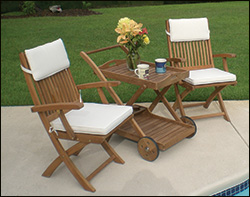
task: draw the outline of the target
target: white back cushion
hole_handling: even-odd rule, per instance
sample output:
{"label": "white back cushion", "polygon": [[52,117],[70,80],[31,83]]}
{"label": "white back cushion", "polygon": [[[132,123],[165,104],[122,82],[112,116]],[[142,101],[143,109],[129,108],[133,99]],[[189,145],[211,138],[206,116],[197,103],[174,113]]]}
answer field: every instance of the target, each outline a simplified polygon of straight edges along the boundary
{"label": "white back cushion", "polygon": [[[106,135],[121,123],[128,117],[133,113],[133,109],[131,106],[127,106],[108,104],[88,103],[84,103],[84,107],[78,110],[72,110],[65,115],[67,119],[74,132],[78,133],[93,134],[102,135]],[[55,129],[65,131],[64,127],[60,119],[58,118],[51,122],[51,126]]]}
{"label": "white back cushion", "polygon": [[209,34],[210,32],[208,26],[208,22],[207,18],[194,18],[190,19],[169,19],[170,31],[170,38],[172,42],[190,41],[203,40],[207,40],[210,38]]}
{"label": "white back cushion", "polygon": [[64,69],[69,67],[70,63],[64,44],[61,38],[59,39],[54,41],[34,48],[25,50],[25,52],[28,62],[30,66],[33,77],[35,81],[39,81],[40,80],[48,77]]}
{"label": "white back cushion", "polygon": [[236,81],[236,75],[216,68],[210,68],[206,69],[194,70],[189,71],[189,77],[183,80],[193,85],[198,85],[215,83],[228,82],[232,81]]}

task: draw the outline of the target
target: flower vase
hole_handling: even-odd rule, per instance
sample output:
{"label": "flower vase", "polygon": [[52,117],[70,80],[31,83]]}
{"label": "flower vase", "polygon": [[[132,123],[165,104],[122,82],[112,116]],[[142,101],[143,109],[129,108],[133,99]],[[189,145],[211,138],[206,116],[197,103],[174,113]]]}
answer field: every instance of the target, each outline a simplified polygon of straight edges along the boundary
{"label": "flower vase", "polygon": [[138,52],[129,52],[127,55],[126,59],[127,63],[127,66],[130,71],[134,71],[137,67],[138,64],[140,64],[140,57]]}

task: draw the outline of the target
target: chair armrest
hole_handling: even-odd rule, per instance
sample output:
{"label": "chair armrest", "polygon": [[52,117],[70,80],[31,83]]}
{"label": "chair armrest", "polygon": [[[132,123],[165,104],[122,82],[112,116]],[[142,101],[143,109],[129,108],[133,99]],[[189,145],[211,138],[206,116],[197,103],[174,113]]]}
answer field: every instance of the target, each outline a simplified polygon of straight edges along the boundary
{"label": "chair armrest", "polygon": [[85,84],[77,85],[78,90],[85,89],[93,88],[97,88],[98,93],[102,101],[102,103],[107,104],[109,103],[106,97],[102,88],[104,87],[108,90],[110,94],[117,104],[118,104],[122,103],[119,98],[114,92],[114,90],[110,87],[120,85],[121,82],[119,81],[102,81],[98,82],[90,83]]}
{"label": "chair armrest", "polygon": [[230,53],[226,53],[222,54],[213,54],[214,59],[215,58],[217,57],[226,58],[232,58],[236,57],[236,54]]}
{"label": "chair armrest", "polygon": [[63,125],[66,130],[67,135],[73,140],[74,138],[75,140],[75,136],[74,132],[68,122],[63,111],[62,110],[80,109],[81,108],[85,105],[84,104],[79,102],[70,102],[66,103],[62,103],[44,104],[35,106],[31,108],[31,111],[34,112],[41,112],[53,110],[58,110],[59,118],[60,118]]}
{"label": "chair armrest", "polygon": [[78,109],[82,108],[84,105],[85,104],[78,102],[80,103],[75,103],[71,102],[69,103],[57,103],[47,104],[37,105],[31,108],[31,111],[34,112],[41,112],[53,110],[63,110]]}
{"label": "chair armrest", "polygon": [[219,57],[221,57],[223,62],[223,67],[225,71],[229,72],[227,62],[227,58],[231,58],[236,57],[236,54],[230,53],[226,53],[222,54],[214,54],[213,56],[214,58]]}
{"label": "chair armrest", "polygon": [[[178,63],[180,62],[184,62],[187,60],[184,58],[166,58],[167,61],[170,62]],[[141,63],[150,63],[152,62],[145,61],[141,61]]]}
{"label": "chair armrest", "polygon": [[80,89],[87,89],[91,88],[106,87],[111,87],[120,85],[122,83],[119,81],[99,81],[101,82],[96,82],[83,84],[77,85],[77,88]]}
{"label": "chair armrest", "polygon": [[168,62],[171,62],[171,66],[173,66],[172,62],[173,64],[174,62],[174,67],[179,67],[179,63],[185,62],[187,60],[184,58],[166,58]]}
{"label": "chair armrest", "polygon": [[166,61],[178,63],[180,62],[184,62],[187,60],[184,58],[165,58],[168,60]]}

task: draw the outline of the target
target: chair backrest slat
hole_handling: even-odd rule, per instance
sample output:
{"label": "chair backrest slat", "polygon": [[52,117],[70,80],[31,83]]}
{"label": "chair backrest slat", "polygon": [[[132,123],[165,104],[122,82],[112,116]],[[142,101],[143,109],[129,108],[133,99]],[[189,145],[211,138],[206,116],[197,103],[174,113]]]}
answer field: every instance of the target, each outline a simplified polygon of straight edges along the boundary
{"label": "chair backrest slat", "polygon": [[36,82],[38,84],[39,88],[41,91],[38,92],[41,99],[44,103],[44,104],[58,102],[73,102],[79,99],[78,91],[77,90],[74,83],[69,76],[70,74],[67,69],[62,71],[54,75],[40,81]]}
{"label": "chair backrest slat", "polygon": [[[61,82],[60,85],[63,87],[67,87],[67,82],[66,84],[65,80],[62,80],[65,78],[63,72],[59,72],[61,73],[58,73],[58,77]],[[70,93],[68,88],[62,88],[63,93],[65,96],[63,101],[66,102],[64,101],[70,100]]]}
{"label": "chair backrest slat", "polygon": [[[177,63],[178,67],[181,67],[188,70],[207,68],[214,67],[214,62],[213,62],[211,46],[210,39],[206,40],[186,41],[172,41],[171,42],[169,34],[167,36],[169,55],[170,58],[185,58],[186,61],[181,63]],[[169,22],[167,19],[166,24],[166,28],[169,33],[170,29]],[[171,66],[175,66],[176,64],[171,63]]]}
{"label": "chair backrest slat", "polygon": [[74,101],[79,100],[79,94],[75,83],[71,74],[70,70],[68,69],[64,72],[66,73],[61,73],[63,74],[63,78],[67,80],[65,80],[65,85],[66,83],[68,87],[67,91],[68,89],[68,94],[67,94],[69,97],[70,101]]}
{"label": "chair backrest slat", "polygon": [[179,66],[182,67],[192,67],[199,66],[199,67],[204,65],[212,67],[213,63],[212,55],[211,55],[210,51],[209,42],[207,41],[194,41],[192,42],[172,42],[171,45],[171,54],[169,50],[169,54],[170,58],[185,58],[187,62],[180,63]]}

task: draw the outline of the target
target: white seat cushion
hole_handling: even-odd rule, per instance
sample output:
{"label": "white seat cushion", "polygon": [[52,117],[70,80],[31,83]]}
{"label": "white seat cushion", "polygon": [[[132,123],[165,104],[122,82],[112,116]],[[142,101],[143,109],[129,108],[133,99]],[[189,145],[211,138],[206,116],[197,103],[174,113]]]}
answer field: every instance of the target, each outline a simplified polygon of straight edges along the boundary
{"label": "white seat cushion", "polygon": [[60,71],[69,67],[70,63],[67,53],[62,40],[60,39],[54,41],[34,48],[25,50],[25,52],[27,59],[29,63],[32,74],[35,81],[38,81],[45,78],[50,76]]}
{"label": "white seat cushion", "polygon": [[[121,123],[128,117],[133,113],[133,108],[130,106],[126,106],[110,104],[85,103],[84,102],[84,107],[78,110],[72,110],[65,115],[69,123],[73,130],[77,133],[93,134],[102,135],[106,135]],[[65,131],[65,130],[61,121],[59,117],[51,122],[51,126],[55,129]]]}
{"label": "white seat cushion", "polygon": [[207,68],[209,69],[205,69],[195,70],[189,71],[189,77],[183,80],[193,85],[198,85],[215,83],[228,82],[232,81],[236,81],[236,75],[216,68]]}
{"label": "white seat cushion", "polygon": [[208,21],[207,18],[192,18],[190,19],[169,19],[170,33],[170,40],[173,42],[192,41],[201,40],[208,40],[210,37],[210,33],[208,25]]}

